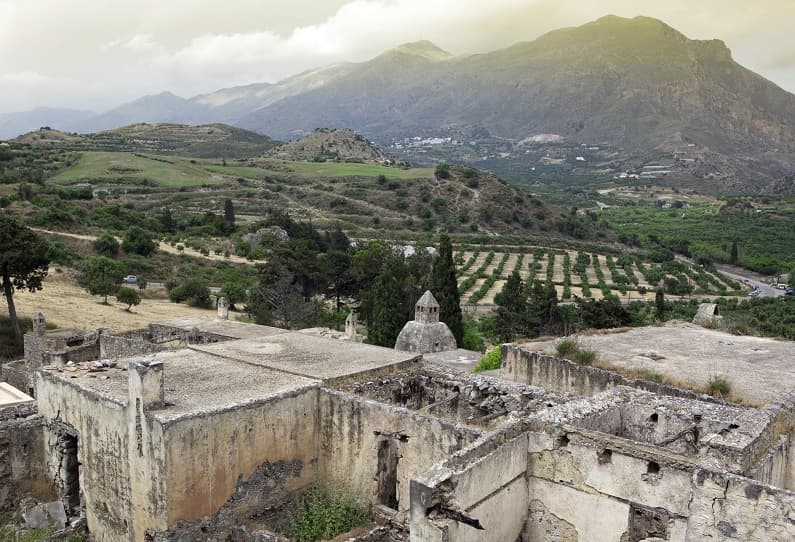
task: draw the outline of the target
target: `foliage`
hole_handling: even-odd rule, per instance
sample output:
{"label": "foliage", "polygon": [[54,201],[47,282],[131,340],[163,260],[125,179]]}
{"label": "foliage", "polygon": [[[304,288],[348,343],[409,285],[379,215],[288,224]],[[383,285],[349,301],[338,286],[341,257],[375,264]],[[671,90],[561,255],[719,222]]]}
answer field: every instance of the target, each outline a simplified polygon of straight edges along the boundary
{"label": "foliage", "polygon": [[118,302],[127,305],[127,308],[124,310],[130,311],[131,307],[139,305],[141,302],[141,298],[139,293],[135,289],[127,287],[120,287],[116,292],[115,296]]}
{"label": "foliage", "polygon": [[523,285],[517,269],[515,269],[504,285],[500,293],[494,298],[498,306],[495,321],[495,332],[502,342],[511,342],[526,331],[525,318],[527,311],[527,302],[523,293]]}
{"label": "foliage", "polygon": [[723,398],[728,397],[731,392],[732,387],[731,382],[727,377],[720,375],[713,375],[709,380],[707,384],[707,389],[708,393],[714,396]]}
{"label": "foliage", "polygon": [[474,373],[499,369],[501,366],[501,346],[497,346],[491,350],[484,356],[480,360],[473,370]]}
{"label": "foliage", "polygon": [[476,323],[470,318],[465,317],[463,320],[463,338],[460,347],[467,350],[482,352],[485,350],[485,343]]}
{"label": "foliage", "polygon": [[181,303],[186,303],[191,306],[203,308],[210,308],[211,304],[210,292],[206,283],[198,279],[189,279],[178,285],[171,287],[168,292],[169,298],[172,302]]}
{"label": "foliage", "polygon": [[565,337],[558,340],[555,344],[556,354],[560,357],[568,358],[576,354],[579,349],[579,344],[576,338],[569,337]]}
{"label": "foliage", "polygon": [[591,365],[595,362],[597,358],[597,352],[591,349],[584,349],[580,348],[582,349],[578,349],[574,355],[574,361],[581,364],[586,365]]}
{"label": "foliage", "polygon": [[128,229],[125,234],[123,239],[122,246],[123,250],[128,254],[137,254],[145,257],[151,255],[155,250],[156,246],[152,239],[152,234],[137,226],[133,226]]}
{"label": "foliage", "polygon": [[49,247],[46,241],[30,229],[5,216],[0,215],[0,278],[7,304],[12,327],[17,337],[22,337],[17,317],[12,293],[16,290],[28,290],[32,292],[42,288],[42,281],[46,277],[50,260],[48,254]]}
{"label": "foliage", "polygon": [[93,245],[95,252],[102,256],[113,258],[117,256],[121,247],[115,237],[107,233],[104,233],[94,240]]}
{"label": "foliage", "polygon": [[289,514],[289,519],[286,526],[286,533],[298,542],[313,542],[319,540],[328,540],[355,527],[367,524],[371,520],[370,511],[365,505],[361,503],[351,494],[345,491],[315,488],[305,495],[298,498]]}
{"label": "foliage", "polygon": [[92,256],[83,261],[82,266],[82,272],[86,287],[91,295],[96,295],[103,296],[103,303],[107,305],[107,296],[115,293],[118,289],[124,275],[124,269],[120,263],[114,260],[101,256]]}
{"label": "foliage", "polygon": [[457,285],[456,270],[453,260],[451,242],[449,236],[442,234],[438,251],[434,258],[429,287],[440,306],[440,320],[447,324],[458,344],[462,344],[464,334],[459,290]]}

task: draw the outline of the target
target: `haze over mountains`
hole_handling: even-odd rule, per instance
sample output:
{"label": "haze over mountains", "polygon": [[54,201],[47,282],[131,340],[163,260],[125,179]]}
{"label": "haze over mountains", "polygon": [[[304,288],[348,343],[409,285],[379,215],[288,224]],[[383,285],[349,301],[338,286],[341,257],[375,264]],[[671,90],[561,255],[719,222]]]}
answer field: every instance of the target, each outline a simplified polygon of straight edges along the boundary
{"label": "haze over mountains", "polygon": [[556,134],[578,143],[605,143],[628,153],[668,152],[680,145],[697,145],[713,155],[716,161],[749,175],[754,173],[771,181],[795,172],[795,96],[734,62],[724,42],[691,40],[658,20],[641,17],[630,19],[608,16],[583,26],[552,31],[536,40],[489,53],[455,58],[429,42],[412,43],[390,50],[367,62],[340,64],[306,72],[275,84],[264,83],[226,89],[186,99],[167,93],[147,96],[99,115],[79,111],[39,110],[0,117],[0,137],[10,137],[46,124],[67,131],[92,132],[139,122],[226,123],[285,140],[309,133],[317,127],[351,128],[382,144],[396,139],[437,133],[440,129],[467,134],[475,127],[497,137],[518,141],[537,134]]}

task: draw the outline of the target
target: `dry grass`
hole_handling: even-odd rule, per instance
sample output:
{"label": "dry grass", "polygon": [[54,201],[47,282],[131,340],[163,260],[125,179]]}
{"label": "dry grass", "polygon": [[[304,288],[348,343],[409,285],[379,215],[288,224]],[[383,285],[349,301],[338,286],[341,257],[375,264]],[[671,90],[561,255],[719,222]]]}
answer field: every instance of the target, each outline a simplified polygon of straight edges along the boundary
{"label": "dry grass", "polygon": [[[187,315],[201,315],[214,316],[216,311],[193,308],[183,304],[176,304],[163,299],[142,299],[141,304],[133,308],[132,312],[125,312],[126,305],[116,303],[114,298],[108,297],[109,305],[103,305],[99,297],[91,296],[72,279],[69,272],[57,273],[52,270],[44,283],[44,289],[35,293],[25,292],[16,292],[14,298],[19,315],[29,317],[36,312],[43,312],[48,321],[57,324],[59,328],[90,330],[100,327],[116,329],[122,331],[145,327],[151,321],[164,320]],[[0,311],[7,313],[7,306],[3,298],[0,302]]]}

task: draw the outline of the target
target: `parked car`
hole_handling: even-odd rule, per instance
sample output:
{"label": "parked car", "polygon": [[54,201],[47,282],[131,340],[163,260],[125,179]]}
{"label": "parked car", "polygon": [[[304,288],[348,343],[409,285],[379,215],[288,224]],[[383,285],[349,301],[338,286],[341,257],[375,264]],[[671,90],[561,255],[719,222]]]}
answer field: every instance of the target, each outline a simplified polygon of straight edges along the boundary
{"label": "parked car", "polygon": [[755,298],[760,296],[762,292],[758,289],[756,289],[749,293],[748,296],[750,298]]}
{"label": "parked car", "polygon": [[792,287],[788,287],[783,294],[788,296],[795,295],[795,288]]}
{"label": "parked car", "polygon": [[124,277],[123,282],[126,284],[137,284],[137,276],[135,275],[129,275]]}

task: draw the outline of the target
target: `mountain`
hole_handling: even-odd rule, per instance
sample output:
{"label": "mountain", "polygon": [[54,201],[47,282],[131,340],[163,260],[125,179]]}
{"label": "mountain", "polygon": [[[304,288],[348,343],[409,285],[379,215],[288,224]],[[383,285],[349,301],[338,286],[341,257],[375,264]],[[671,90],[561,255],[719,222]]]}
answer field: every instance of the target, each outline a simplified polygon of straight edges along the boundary
{"label": "mountain", "polygon": [[20,134],[25,133],[43,127],[52,127],[66,131],[75,131],[85,122],[97,114],[90,111],[59,108],[51,108],[43,107],[28,111],[11,113],[0,113],[0,140],[13,138]]}
{"label": "mountain", "polygon": [[[670,172],[720,192],[771,192],[782,187],[781,179],[795,173],[795,96],[735,62],[725,44],[718,40],[692,40],[659,20],[643,17],[631,19],[609,16],[581,26],[556,30],[532,41],[484,54],[453,56],[427,41],[401,45],[366,62],[339,64],[305,72],[275,84],[265,83],[229,88],[187,99],[167,93],[146,97],[81,123],[87,132],[141,121],[187,123],[223,122],[282,139],[293,139],[312,133],[317,126],[350,128],[385,146],[397,149],[413,145],[409,140],[426,140],[436,147],[403,156],[428,164],[440,159],[460,161],[499,171],[512,168],[521,178],[536,165],[567,167],[565,174],[644,174],[644,167]],[[440,141],[469,147],[454,152],[436,144]],[[583,145],[596,154],[583,157],[578,149]]]}
{"label": "mountain", "polygon": [[198,158],[241,158],[262,156],[281,144],[266,136],[239,128],[217,123],[206,125],[185,125],[169,123],[139,123],[86,135],[71,134],[44,128],[17,137],[14,142],[34,145],[57,146],[74,150],[178,154]]}
{"label": "mountain", "polygon": [[387,154],[379,147],[365,138],[349,129],[322,128],[316,130],[311,134],[299,140],[288,143],[273,150],[271,154],[275,157],[293,161],[330,161],[366,162],[384,164],[394,163],[395,159]]}

